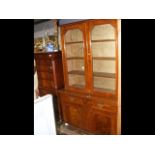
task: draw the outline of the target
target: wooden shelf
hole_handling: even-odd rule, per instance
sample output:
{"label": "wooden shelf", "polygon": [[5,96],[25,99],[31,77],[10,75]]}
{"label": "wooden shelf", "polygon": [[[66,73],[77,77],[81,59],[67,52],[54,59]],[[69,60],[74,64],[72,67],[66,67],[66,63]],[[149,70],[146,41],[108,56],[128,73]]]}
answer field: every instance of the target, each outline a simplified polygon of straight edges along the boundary
{"label": "wooden shelf", "polygon": [[93,57],[94,60],[115,60],[117,58],[113,57]]}
{"label": "wooden shelf", "polygon": [[115,78],[115,73],[111,73],[99,72],[95,72],[94,71],[93,76],[100,77],[114,78]]}
{"label": "wooden shelf", "polygon": [[83,59],[84,61],[84,57],[68,57],[67,60],[79,59]]}
{"label": "wooden shelf", "polygon": [[[95,72],[94,71],[93,76],[100,77],[114,78],[115,78],[115,73],[111,73],[99,72]],[[80,75],[84,75],[84,71],[78,70],[71,70],[73,71],[69,71],[68,74],[75,74]]]}
{"label": "wooden shelf", "polygon": [[[117,58],[113,57],[93,57],[94,60],[115,60]],[[84,57],[68,57],[67,60],[78,59],[84,59]]]}
{"label": "wooden shelf", "polygon": [[91,42],[106,42],[113,41],[117,41],[114,39],[102,39],[100,40],[91,40]]}
{"label": "wooden shelf", "polygon": [[[103,42],[116,41],[115,39],[103,39],[99,40],[91,40],[91,42]],[[70,44],[83,43],[83,41],[76,41],[72,42],[65,42],[65,44]]]}
{"label": "wooden shelf", "polygon": [[[95,88],[93,89],[100,91],[104,91],[112,93],[115,93],[115,90],[104,88],[93,87]],[[73,84],[75,85],[71,85],[71,86],[79,88],[84,88],[84,85],[80,84]]]}
{"label": "wooden shelf", "polygon": [[65,44],[74,44],[79,43],[83,43],[83,41],[75,41],[73,42],[65,42]]}
{"label": "wooden shelf", "polygon": [[71,86],[79,88],[84,88],[84,85],[80,84],[75,84]]}
{"label": "wooden shelf", "polygon": [[84,75],[84,71],[78,70],[71,70],[73,71],[69,71],[68,74],[75,74],[80,75]]}

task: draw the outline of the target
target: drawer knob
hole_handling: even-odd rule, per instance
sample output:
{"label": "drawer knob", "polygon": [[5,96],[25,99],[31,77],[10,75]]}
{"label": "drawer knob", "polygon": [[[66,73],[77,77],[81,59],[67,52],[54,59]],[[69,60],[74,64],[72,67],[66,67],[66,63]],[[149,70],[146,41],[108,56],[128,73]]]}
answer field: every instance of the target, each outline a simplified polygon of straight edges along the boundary
{"label": "drawer knob", "polygon": [[51,69],[49,70],[52,70],[52,66],[48,67]]}
{"label": "drawer knob", "polygon": [[49,56],[50,57],[52,57],[51,53]]}

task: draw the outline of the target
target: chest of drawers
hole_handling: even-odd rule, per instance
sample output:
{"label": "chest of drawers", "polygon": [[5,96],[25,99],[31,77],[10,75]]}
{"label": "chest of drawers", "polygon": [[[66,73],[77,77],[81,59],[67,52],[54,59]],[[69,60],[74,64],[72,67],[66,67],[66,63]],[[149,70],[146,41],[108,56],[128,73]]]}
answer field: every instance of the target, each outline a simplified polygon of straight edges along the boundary
{"label": "chest of drawers", "polygon": [[40,96],[43,96],[47,94],[52,94],[53,96],[54,102],[53,100],[55,112],[56,114],[56,118],[58,121],[61,120],[61,109],[60,102],[58,94],[58,90],[62,89],[64,86],[63,70],[62,63],[62,58],[61,51],[57,51],[59,52],[43,53],[35,53],[34,55],[38,77],[38,84],[39,92]]}
{"label": "chest of drawers", "polygon": [[36,63],[38,78],[40,96],[42,96],[46,94],[50,93],[54,95],[57,95],[57,90],[63,88],[64,86],[63,74],[62,63],[61,52],[59,51],[60,52],[46,53],[35,53],[34,55]]}

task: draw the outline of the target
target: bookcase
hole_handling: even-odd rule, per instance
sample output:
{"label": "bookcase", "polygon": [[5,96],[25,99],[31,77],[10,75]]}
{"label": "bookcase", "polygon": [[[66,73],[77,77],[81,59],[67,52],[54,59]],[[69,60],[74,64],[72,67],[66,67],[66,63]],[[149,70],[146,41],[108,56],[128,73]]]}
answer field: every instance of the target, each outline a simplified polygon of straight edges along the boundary
{"label": "bookcase", "polygon": [[112,20],[105,19],[96,20],[88,20],[71,24],[61,25],[62,50],[63,66],[64,73],[65,89],[60,92],[61,105],[62,107],[64,122],[83,130],[85,130],[93,134],[117,134],[118,96],[118,41],[117,20],[112,19]]}

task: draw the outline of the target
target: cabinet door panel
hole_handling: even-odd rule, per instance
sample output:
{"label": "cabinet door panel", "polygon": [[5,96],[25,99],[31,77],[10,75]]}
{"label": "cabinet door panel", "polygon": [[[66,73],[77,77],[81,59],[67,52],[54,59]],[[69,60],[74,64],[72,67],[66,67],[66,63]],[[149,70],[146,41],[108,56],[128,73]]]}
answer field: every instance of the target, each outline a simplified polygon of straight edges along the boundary
{"label": "cabinet door panel", "polygon": [[81,91],[86,91],[87,87],[87,83],[86,79],[87,73],[87,63],[86,58],[87,54],[86,50],[86,41],[85,28],[85,24],[73,24],[75,25],[65,26],[62,29],[62,36],[63,54],[64,66],[65,80],[65,84],[67,89]]}
{"label": "cabinet door panel", "polygon": [[95,133],[93,134],[106,135],[116,134],[116,114],[110,112],[103,109],[96,108],[92,108],[91,114],[92,113],[89,122],[90,120],[90,124],[89,128],[90,132]]}
{"label": "cabinet door panel", "polygon": [[82,105],[78,104],[70,103],[63,102],[62,105],[63,103],[62,109],[63,107],[63,111],[64,121],[69,124],[76,127],[81,128],[82,128],[82,121],[83,117],[82,119],[83,114],[82,113],[83,109]]}
{"label": "cabinet door panel", "polygon": [[73,95],[65,94],[61,93],[60,95],[62,108],[64,120],[65,122],[73,126],[82,129],[80,130],[84,130],[88,131],[88,119],[89,109],[88,104],[85,99],[85,98],[82,97],[78,97]]}
{"label": "cabinet door panel", "polygon": [[90,51],[92,58],[92,77],[93,91],[96,92],[103,92],[112,93],[114,94],[116,90],[116,76],[117,78],[116,72],[117,74],[116,67],[116,59],[117,55],[116,52],[117,47],[116,42],[117,42],[116,25],[115,21],[109,20],[102,20],[104,21],[90,22],[89,24],[89,28],[90,40],[91,44],[89,44]]}
{"label": "cabinet door panel", "polygon": [[69,79],[68,77],[69,83],[69,85],[74,87],[78,87],[78,85],[79,85],[84,88],[85,86],[85,76],[84,65],[85,67],[84,59],[84,55],[83,38],[83,33],[80,29],[76,28],[75,29],[69,30],[66,32],[65,37],[65,46],[66,50],[67,64],[67,68]]}

